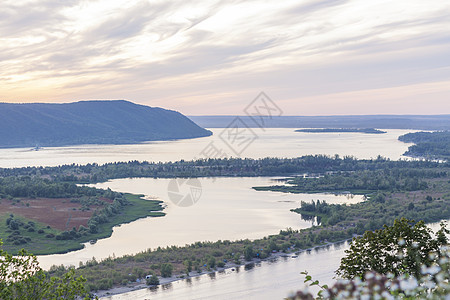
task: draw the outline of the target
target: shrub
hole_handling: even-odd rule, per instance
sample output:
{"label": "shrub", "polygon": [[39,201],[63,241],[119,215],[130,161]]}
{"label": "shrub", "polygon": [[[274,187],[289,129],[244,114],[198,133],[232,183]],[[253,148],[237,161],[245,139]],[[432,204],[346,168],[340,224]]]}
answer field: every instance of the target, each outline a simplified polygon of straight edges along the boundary
{"label": "shrub", "polygon": [[159,283],[159,279],[154,273],[151,277],[146,280],[146,284],[149,285],[159,285],[160,281]]}
{"label": "shrub", "polygon": [[168,263],[163,263],[165,264],[162,264],[160,269],[162,278],[163,277],[171,277],[172,275],[173,268],[172,264]]}

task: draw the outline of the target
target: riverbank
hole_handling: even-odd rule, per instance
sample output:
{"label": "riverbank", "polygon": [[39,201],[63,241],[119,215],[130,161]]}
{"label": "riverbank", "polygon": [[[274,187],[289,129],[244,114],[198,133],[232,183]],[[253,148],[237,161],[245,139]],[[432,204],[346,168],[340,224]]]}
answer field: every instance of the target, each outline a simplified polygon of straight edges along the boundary
{"label": "riverbank", "polygon": [[163,286],[170,283],[187,279],[220,272],[229,271],[234,272],[241,268],[251,267],[259,263],[266,261],[275,261],[281,258],[297,258],[299,254],[325,248],[336,245],[340,245],[348,241],[348,239],[332,243],[328,242],[308,249],[294,250],[287,252],[280,252],[272,253],[271,256],[262,259],[258,258],[254,258],[241,264],[238,264],[231,262],[226,263],[224,267],[214,269],[214,270],[198,272],[194,271],[190,272],[188,277],[186,274],[177,274],[167,278],[159,277],[160,284],[157,287],[156,285],[150,286],[145,283],[145,278],[141,278],[139,282],[132,283],[127,286],[118,286],[105,290],[101,290],[93,294],[102,299],[107,299],[112,296],[145,289],[151,289],[156,288],[159,286]]}
{"label": "riverbank", "polygon": [[[296,263],[295,274],[306,268],[310,272],[309,268],[303,266],[303,261],[319,263],[314,259],[304,255],[309,254],[320,255],[324,250],[339,249],[344,249],[348,247],[349,238],[341,241],[333,242],[328,242],[317,246],[302,250],[293,250],[286,253],[282,252],[273,253],[270,257],[263,259],[257,259],[255,258],[243,264],[228,263],[222,268],[218,268],[214,270],[201,272],[202,273],[191,272],[189,277],[177,275],[167,278],[160,278],[160,285],[163,290],[170,287],[170,283],[174,282],[206,275],[212,275],[212,278],[216,278],[215,273],[229,274],[233,272],[239,273],[239,268],[251,269],[255,266],[261,266],[261,262],[269,262],[271,266],[273,262],[283,258],[282,263],[286,263],[286,258],[298,259],[302,260],[300,265],[300,261]],[[96,294],[102,299],[108,299],[112,296],[141,290],[138,294],[142,295],[144,289],[152,289],[153,292],[160,286],[147,286],[145,282],[132,284],[126,287],[118,287],[107,290],[99,291]],[[430,223],[426,225],[435,232],[440,228],[440,223],[446,220],[441,220],[441,222]],[[332,282],[328,282],[333,276],[329,275],[326,283],[328,284]],[[133,299],[133,293],[124,299]],[[338,265],[336,265],[331,269],[333,270],[337,269]],[[278,267],[277,270],[284,269],[284,267]],[[354,237],[359,237],[359,235],[355,235]],[[301,286],[301,280],[298,285]],[[446,219],[447,223],[450,220]],[[287,288],[286,293],[289,291]],[[263,277],[261,280],[265,280]],[[164,285],[169,285],[165,287]]]}

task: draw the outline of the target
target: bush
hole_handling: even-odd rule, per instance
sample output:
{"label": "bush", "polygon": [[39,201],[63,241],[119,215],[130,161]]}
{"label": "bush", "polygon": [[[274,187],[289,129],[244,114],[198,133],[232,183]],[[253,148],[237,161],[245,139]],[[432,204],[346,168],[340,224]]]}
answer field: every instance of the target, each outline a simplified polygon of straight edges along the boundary
{"label": "bush", "polygon": [[149,285],[159,285],[160,281],[159,283],[159,279],[154,273],[151,277],[146,280],[146,284]]}
{"label": "bush", "polygon": [[380,274],[386,274],[391,273],[397,276],[405,274],[419,278],[421,272],[420,267],[421,264],[429,266],[436,262],[428,256],[430,252],[440,253],[440,247],[448,244],[448,240],[446,236],[449,232],[444,222],[441,223],[441,229],[435,234],[437,238],[433,238],[432,230],[428,228],[423,221],[416,222],[404,218],[395,220],[392,226],[384,225],[384,228],[373,232],[368,230],[362,237],[353,240],[349,250],[345,250],[346,255],[341,261],[337,274],[343,278],[352,279],[355,277],[364,278],[366,271],[374,271]]}
{"label": "bush", "polygon": [[163,263],[165,264],[162,264],[160,269],[162,278],[163,277],[171,277],[172,275],[173,268],[172,264],[168,263]]}
{"label": "bush", "polygon": [[252,246],[251,247],[250,245],[245,248],[244,253],[245,258],[247,261],[251,260],[254,256],[254,252]]}
{"label": "bush", "polygon": [[209,268],[215,268],[216,264],[216,259],[214,257],[210,257],[208,261],[208,264]]}

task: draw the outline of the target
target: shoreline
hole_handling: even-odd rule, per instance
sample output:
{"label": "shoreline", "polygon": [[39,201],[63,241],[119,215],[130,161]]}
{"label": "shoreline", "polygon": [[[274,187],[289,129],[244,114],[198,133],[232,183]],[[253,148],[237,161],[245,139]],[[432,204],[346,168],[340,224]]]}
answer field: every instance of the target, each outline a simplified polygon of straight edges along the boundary
{"label": "shoreline", "polygon": [[351,239],[346,239],[335,242],[328,242],[324,244],[305,249],[294,250],[290,252],[280,252],[272,253],[269,257],[261,259],[259,258],[254,258],[250,261],[241,264],[231,263],[226,263],[224,267],[209,271],[204,271],[200,273],[191,270],[190,274],[195,273],[192,275],[186,276],[186,274],[179,274],[164,278],[158,276],[160,283],[159,285],[147,285],[145,282],[145,278],[140,280],[142,281],[132,283],[126,286],[120,286],[105,290],[100,290],[92,294],[98,297],[100,299],[108,299],[113,296],[144,289],[148,289],[178,281],[180,281],[188,278],[192,278],[236,268],[244,267],[248,265],[260,263],[266,261],[277,260],[282,257],[296,258],[301,253],[306,252],[310,252],[317,249],[333,246],[351,241]]}
{"label": "shoreline", "polygon": [[[189,278],[192,278],[236,268],[244,267],[248,265],[260,263],[266,261],[278,260],[280,258],[284,257],[297,258],[298,255],[305,252],[310,252],[319,249],[338,245],[342,245],[346,243],[350,244],[355,237],[360,237],[363,235],[355,235],[351,238],[347,238],[339,241],[331,242],[327,242],[323,244],[304,249],[292,249],[288,252],[279,251],[275,253],[271,253],[269,257],[261,259],[259,258],[254,258],[250,261],[246,261],[245,263],[239,264],[227,262],[224,267],[209,271],[204,271],[200,273],[191,270],[190,274],[194,273],[193,275],[187,276],[184,274],[179,274],[166,278],[158,277],[160,284],[151,286],[147,285],[144,277],[143,282],[136,282],[126,286],[119,286],[106,290],[101,290],[91,293],[101,299],[109,299],[110,297],[138,290],[148,289],[154,287],[160,286]],[[441,222],[445,221],[449,221],[449,219],[442,219],[438,221],[427,223],[427,227],[431,228],[433,231],[437,230]]]}

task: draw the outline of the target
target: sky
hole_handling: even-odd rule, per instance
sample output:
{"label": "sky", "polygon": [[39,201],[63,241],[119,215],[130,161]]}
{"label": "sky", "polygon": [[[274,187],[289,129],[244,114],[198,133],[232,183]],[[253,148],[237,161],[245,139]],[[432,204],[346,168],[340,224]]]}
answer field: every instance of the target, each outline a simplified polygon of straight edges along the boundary
{"label": "sky", "polygon": [[202,0],[197,1],[173,0],[156,1],[88,0],[0,0],[0,102],[70,102],[82,100],[102,100],[125,99],[136,103],[173,109],[188,115],[244,115],[243,110],[263,90],[281,109],[284,115],[412,114],[450,114],[450,0],[296,0],[256,1],[230,0],[226,1]]}

